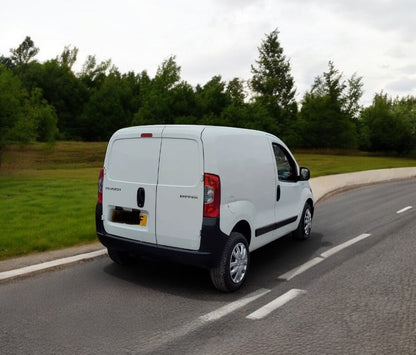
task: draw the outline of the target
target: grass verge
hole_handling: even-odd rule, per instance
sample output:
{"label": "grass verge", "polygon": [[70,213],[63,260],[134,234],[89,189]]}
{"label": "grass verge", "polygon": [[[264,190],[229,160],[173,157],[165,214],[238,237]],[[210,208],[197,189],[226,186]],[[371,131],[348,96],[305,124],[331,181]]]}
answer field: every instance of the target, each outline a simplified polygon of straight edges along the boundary
{"label": "grass verge", "polygon": [[67,170],[44,171],[44,174],[40,174],[21,176],[0,176],[0,224],[2,228],[0,235],[0,260],[9,257],[88,243],[96,240],[94,212],[96,199],[96,189],[97,169],[83,169],[75,174],[68,174]]}

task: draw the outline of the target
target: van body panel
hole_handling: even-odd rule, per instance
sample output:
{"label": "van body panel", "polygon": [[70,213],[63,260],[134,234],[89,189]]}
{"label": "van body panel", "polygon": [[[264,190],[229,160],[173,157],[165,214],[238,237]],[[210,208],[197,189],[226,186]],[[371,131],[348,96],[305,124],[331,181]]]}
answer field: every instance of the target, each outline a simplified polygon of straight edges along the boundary
{"label": "van body panel", "polygon": [[[275,194],[277,183],[273,158],[265,133],[256,131],[216,127],[207,127],[202,134],[202,140],[209,149],[205,149],[205,171],[221,176],[221,215],[226,214],[227,209],[238,215],[245,215],[252,223],[252,230],[275,222],[275,213],[276,201]],[[220,218],[220,228],[224,233],[229,234],[231,226],[230,220],[226,218]],[[250,209],[248,205],[256,206]],[[271,234],[276,233],[271,230]]]}
{"label": "van body panel", "polygon": [[[237,201],[231,202],[227,204],[221,210],[221,219],[223,222],[221,225],[221,229],[224,234],[228,235],[232,232],[234,227],[241,221],[244,220],[248,222],[250,226],[254,226],[253,216],[255,213],[255,206],[250,201],[244,200],[246,201]],[[252,229],[251,232],[250,239],[252,240],[254,237]],[[252,245],[250,243],[250,251]]]}

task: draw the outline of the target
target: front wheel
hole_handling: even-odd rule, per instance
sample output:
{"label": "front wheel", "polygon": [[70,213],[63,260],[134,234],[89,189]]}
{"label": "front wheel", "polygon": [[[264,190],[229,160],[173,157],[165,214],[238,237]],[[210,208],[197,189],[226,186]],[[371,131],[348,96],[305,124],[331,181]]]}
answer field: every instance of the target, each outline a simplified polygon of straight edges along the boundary
{"label": "front wheel", "polygon": [[220,290],[226,292],[234,291],[241,287],[245,280],[248,271],[249,263],[249,254],[248,245],[245,237],[240,233],[236,232],[232,232],[223,250],[220,261],[217,266],[210,270],[211,279],[215,287]]}
{"label": "front wheel", "polygon": [[306,203],[304,207],[298,227],[293,233],[293,237],[298,240],[305,240],[309,238],[311,233],[312,225],[312,209],[309,203]]}

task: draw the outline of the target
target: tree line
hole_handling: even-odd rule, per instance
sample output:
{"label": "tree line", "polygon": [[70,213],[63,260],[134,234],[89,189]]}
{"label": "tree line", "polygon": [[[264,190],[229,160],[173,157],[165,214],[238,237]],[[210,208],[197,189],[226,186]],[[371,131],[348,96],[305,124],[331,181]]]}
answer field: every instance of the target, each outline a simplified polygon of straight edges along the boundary
{"label": "tree line", "polygon": [[9,55],[0,55],[0,147],[9,142],[18,142],[66,140],[101,141],[107,140],[115,130],[126,126],[152,124],[200,124],[233,126],[263,130],[279,136],[292,147],[303,148],[328,148],[357,149],[405,154],[416,149],[416,97],[393,98],[382,92],[375,94],[372,104],[365,108],[360,105],[362,94],[362,77],[355,74],[346,79],[330,60],[327,71],[316,77],[310,90],[306,92],[300,102],[295,101],[296,88],[289,61],[284,54],[277,29],[265,36],[258,48],[258,58],[251,67],[252,77],[247,80],[236,78],[226,82],[220,75],[213,76],[206,84],[193,86],[181,79],[181,69],[173,55],[160,64],[154,77],[150,77],[146,71],[122,73],[108,60],[99,62],[95,56],[88,56],[79,73],[72,70],[78,55],[78,48],[67,47],[55,58],[41,63],[35,59],[39,50],[29,36],[17,47],[11,50]]}

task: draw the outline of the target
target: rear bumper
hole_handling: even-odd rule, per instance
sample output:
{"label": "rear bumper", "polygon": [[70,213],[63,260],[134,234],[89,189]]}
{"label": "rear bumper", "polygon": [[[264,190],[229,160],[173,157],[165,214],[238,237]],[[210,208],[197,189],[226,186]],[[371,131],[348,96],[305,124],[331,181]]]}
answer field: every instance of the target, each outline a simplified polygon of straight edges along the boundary
{"label": "rear bumper", "polygon": [[96,228],[97,236],[100,241],[105,247],[127,252],[133,255],[142,256],[146,256],[169,261],[192,265],[204,268],[211,268],[217,264],[221,257],[222,251],[228,238],[226,234],[222,233],[219,227],[219,220],[215,218],[204,218],[201,230],[201,238],[200,249],[196,251],[178,248],[163,246],[138,241],[110,234],[105,231],[102,219],[102,205],[97,203],[96,208]]}

